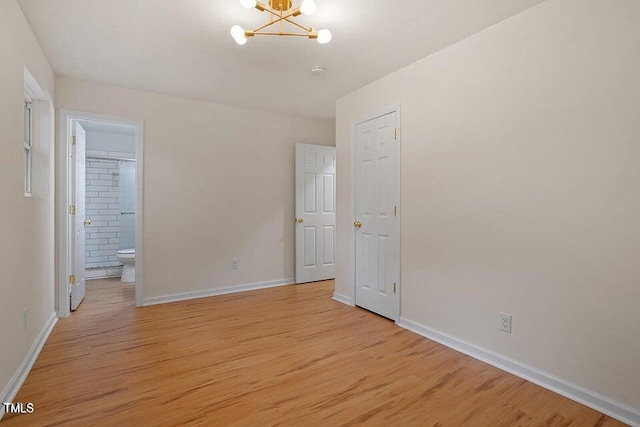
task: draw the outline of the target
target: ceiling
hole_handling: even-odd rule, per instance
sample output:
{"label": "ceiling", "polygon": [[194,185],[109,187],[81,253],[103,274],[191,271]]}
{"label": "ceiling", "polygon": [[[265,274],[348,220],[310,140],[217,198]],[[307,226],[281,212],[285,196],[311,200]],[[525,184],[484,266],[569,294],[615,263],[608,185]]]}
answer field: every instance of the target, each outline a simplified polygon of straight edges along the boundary
{"label": "ceiling", "polygon": [[123,135],[135,136],[136,128],[134,126],[117,123],[89,120],[79,120],[80,124],[81,124],[85,131],[89,131],[105,133],[111,133]]}
{"label": "ceiling", "polygon": [[[267,21],[268,15],[255,10],[244,10],[237,0],[18,0],[57,75],[165,94],[285,114],[328,120],[333,120],[336,99],[373,81],[537,4],[544,0],[316,0],[317,10],[313,16],[300,16],[299,21],[306,26],[331,29],[333,36],[331,43],[325,45],[303,38],[256,37],[243,46],[237,45],[228,32],[234,23],[252,29]],[[319,77],[309,71],[313,65],[325,66],[326,72]],[[295,7],[301,0],[294,0]]]}

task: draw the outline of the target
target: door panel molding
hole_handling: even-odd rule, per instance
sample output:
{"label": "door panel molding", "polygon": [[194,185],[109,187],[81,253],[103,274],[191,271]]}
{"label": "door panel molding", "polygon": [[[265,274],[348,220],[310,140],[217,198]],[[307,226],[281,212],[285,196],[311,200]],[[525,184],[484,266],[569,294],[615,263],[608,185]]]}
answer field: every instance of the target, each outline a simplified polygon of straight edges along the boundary
{"label": "door panel molding", "polygon": [[[394,136],[396,141],[395,152],[395,187],[397,202],[397,207],[395,212],[387,213],[397,217],[394,230],[397,238],[396,266],[397,294],[395,311],[391,317],[394,321],[398,322],[401,315],[401,300],[402,296],[401,273],[401,217],[402,213],[401,204],[401,138],[402,134],[401,129],[401,106],[399,103],[384,107],[371,113],[367,114],[352,122],[351,127],[351,195],[352,205],[351,209],[352,221],[356,221],[357,207],[356,189],[358,168],[357,167],[357,155],[356,147],[358,126],[365,123],[387,115],[395,113],[395,126],[396,132]],[[356,253],[357,249],[356,238],[356,228],[353,227],[352,235],[353,249],[351,256],[351,261],[353,268],[353,298],[351,303],[356,306],[358,305],[357,294],[357,277]],[[367,211],[370,215],[375,209],[375,206],[367,206]]]}

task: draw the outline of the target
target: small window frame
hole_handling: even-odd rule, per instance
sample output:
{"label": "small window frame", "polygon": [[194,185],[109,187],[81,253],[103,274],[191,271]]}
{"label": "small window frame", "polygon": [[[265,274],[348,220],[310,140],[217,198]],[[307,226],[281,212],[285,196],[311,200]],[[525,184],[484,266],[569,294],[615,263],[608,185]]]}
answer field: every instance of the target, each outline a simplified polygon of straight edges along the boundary
{"label": "small window frame", "polygon": [[24,135],[23,139],[24,157],[24,193],[25,197],[32,197],[32,177],[33,155],[33,109],[32,98],[25,93],[24,110]]}

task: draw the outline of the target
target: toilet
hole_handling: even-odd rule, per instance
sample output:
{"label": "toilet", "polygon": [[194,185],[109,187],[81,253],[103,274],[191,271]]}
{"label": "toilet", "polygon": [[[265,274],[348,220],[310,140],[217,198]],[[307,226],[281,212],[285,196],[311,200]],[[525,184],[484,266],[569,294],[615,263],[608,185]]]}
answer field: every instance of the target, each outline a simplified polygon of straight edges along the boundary
{"label": "toilet", "polygon": [[121,278],[121,282],[128,283],[135,282],[135,249],[123,249],[117,251],[117,256],[119,260],[123,263],[123,269]]}

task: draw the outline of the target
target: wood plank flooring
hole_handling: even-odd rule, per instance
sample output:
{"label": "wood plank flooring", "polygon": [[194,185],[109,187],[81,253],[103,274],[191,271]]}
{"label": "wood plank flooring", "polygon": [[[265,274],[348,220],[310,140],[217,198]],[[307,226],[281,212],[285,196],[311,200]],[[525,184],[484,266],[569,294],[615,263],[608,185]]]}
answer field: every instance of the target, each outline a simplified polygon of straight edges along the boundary
{"label": "wood plank flooring", "polygon": [[6,415],[1,425],[54,426],[65,425],[104,426],[265,426],[288,425],[325,426],[369,425],[374,426],[610,426],[623,425],[599,413],[528,382],[407,331],[392,322],[364,310],[349,307],[332,300],[333,281],[283,287],[135,309],[133,287],[114,280],[89,281],[86,299],[71,317],[59,321],[15,401],[35,403],[35,413],[27,415]]}

